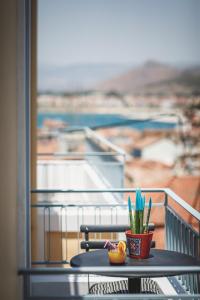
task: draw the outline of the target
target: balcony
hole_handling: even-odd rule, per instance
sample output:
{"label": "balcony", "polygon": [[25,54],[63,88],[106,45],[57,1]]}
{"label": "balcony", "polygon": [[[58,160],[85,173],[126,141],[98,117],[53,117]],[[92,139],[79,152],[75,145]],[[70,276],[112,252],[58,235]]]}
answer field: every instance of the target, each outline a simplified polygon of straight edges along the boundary
{"label": "balcony", "polygon": [[[97,276],[102,273],[107,274],[109,270],[105,268],[81,268],[75,269],[69,267],[70,259],[75,255],[84,251],[80,246],[80,242],[85,238],[80,229],[80,225],[128,225],[127,200],[128,194],[134,196],[135,189],[125,189],[123,185],[125,154],[122,150],[89,129],[85,128],[74,132],[54,133],[61,146],[62,151],[55,153],[39,153],[37,164],[37,188],[32,191],[32,203],[31,207],[32,225],[31,233],[32,247],[32,261],[28,268],[20,271],[24,280],[24,299],[72,299],[91,299],[92,295],[88,295],[88,286],[96,282],[114,281],[113,277]],[[169,189],[142,189],[147,198],[151,196],[153,200],[152,221],[155,225],[155,231],[154,235],[157,248],[161,248],[187,254],[196,257],[200,257],[200,236],[199,232],[200,214],[186,202]],[[180,266],[185,271],[185,275],[166,278],[156,278],[155,280],[163,292],[163,296],[153,295],[130,295],[132,299],[192,299],[200,299],[200,267],[195,268]],[[125,239],[124,233],[106,233],[106,239]],[[105,240],[105,233],[96,233],[91,236],[95,240]],[[150,273],[160,274],[165,271],[163,267],[158,267],[153,270],[149,268]],[[110,299],[121,299],[130,298],[128,294],[122,297],[118,295]],[[132,267],[132,271],[140,272],[139,267]],[[122,268],[122,273],[126,274],[127,270]],[[107,299],[106,295],[96,297]]]}
{"label": "balcony", "polygon": [[[41,195],[45,197],[49,195],[60,195],[67,196],[71,195],[77,199],[76,203],[56,202],[49,201],[33,204],[31,209],[36,215],[40,215],[39,230],[37,237],[39,260],[32,262],[32,268],[20,271],[24,277],[25,291],[32,294],[26,294],[24,299],[42,299],[50,295],[55,295],[55,299],[71,299],[72,296],[87,298],[88,287],[88,277],[82,274],[97,274],[103,271],[93,268],[85,268],[77,269],[69,268],[68,262],[71,257],[81,251],[80,246],[80,242],[83,238],[79,228],[81,224],[128,224],[128,218],[126,200],[127,194],[131,194],[135,193],[135,189],[89,189],[57,190],[53,189],[43,190],[38,190],[31,191],[35,195]],[[154,202],[152,212],[153,216],[163,216],[163,234],[164,248],[191,255],[198,258],[200,254],[200,238],[199,231],[200,214],[169,189],[145,189],[141,191],[147,196],[151,195]],[[200,272],[200,268],[193,269],[185,267],[185,271],[186,275],[173,277],[164,281],[157,278],[158,283],[165,294],[170,293],[170,298],[166,296],[145,296],[144,294],[142,299],[199,299],[200,295],[200,275],[194,272]],[[121,201],[121,203],[113,204],[96,204],[96,200],[93,204],[78,204],[78,199],[85,194],[92,199],[116,195]],[[96,281],[100,281],[98,276],[90,275],[90,284]],[[155,269],[153,272],[162,272],[162,268]],[[129,298],[130,295],[123,295],[124,298],[116,297],[122,299]],[[179,292],[179,296],[177,294],[175,286],[178,286]],[[132,299],[140,299],[135,296],[131,295]],[[185,212],[179,216],[180,209]],[[106,277],[100,280],[111,280]],[[116,238],[123,238],[121,235]],[[190,219],[190,224],[186,221]],[[109,272],[105,268],[104,272]],[[95,237],[99,239],[101,236]],[[27,283],[29,287],[27,290]]]}

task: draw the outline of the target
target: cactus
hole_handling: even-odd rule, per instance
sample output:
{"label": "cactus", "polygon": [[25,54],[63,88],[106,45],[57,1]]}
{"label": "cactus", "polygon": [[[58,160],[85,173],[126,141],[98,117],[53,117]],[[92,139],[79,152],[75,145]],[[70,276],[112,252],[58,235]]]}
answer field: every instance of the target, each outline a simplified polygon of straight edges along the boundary
{"label": "cactus", "polygon": [[134,219],[133,217],[132,206],[130,197],[129,195],[128,201],[129,215],[131,232],[137,234],[141,234],[145,232],[148,232],[148,226],[150,215],[152,203],[152,201],[150,197],[148,211],[145,225],[144,223],[144,219],[145,201],[145,196],[142,196],[141,191],[142,190],[138,189],[136,191],[136,203],[135,208]]}

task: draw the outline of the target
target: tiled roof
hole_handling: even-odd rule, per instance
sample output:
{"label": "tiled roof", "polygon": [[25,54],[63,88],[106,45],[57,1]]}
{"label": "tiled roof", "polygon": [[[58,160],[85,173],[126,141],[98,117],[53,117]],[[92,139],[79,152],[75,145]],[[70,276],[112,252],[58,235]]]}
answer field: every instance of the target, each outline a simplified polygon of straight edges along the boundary
{"label": "tiled roof", "polygon": [[[173,170],[169,167],[162,163],[154,161],[147,161],[140,159],[135,159],[131,161],[126,163],[125,171],[126,177],[131,179],[132,180],[131,185],[131,186],[140,187],[149,187],[149,188],[160,182],[161,178],[165,178],[165,181],[170,179],[173,175]],[[157,187],[159,186],[158,184]]]}
{"label": "tiled roof", "polygon": [[[48,139],[38,140],[37,143],[37,153],[51,153],[58,152],[59,150],[59,145],[57,140],[53,138],[52,139]],[[44,157],[43,158],[44,160]]]}

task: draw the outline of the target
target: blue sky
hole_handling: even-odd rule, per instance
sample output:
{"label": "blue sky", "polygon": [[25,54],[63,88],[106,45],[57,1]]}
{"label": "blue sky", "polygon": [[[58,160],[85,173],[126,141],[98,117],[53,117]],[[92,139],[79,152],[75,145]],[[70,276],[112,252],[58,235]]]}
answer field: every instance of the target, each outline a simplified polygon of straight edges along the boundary
{"label": "blue sky", "polygon": [[38,58],[39,64],[44,65],[60,66],[69,64],[90,63],[130,63],[135,64],[142,63],[149,59],[172,63],[200,63],[200,0],[38,0]]}

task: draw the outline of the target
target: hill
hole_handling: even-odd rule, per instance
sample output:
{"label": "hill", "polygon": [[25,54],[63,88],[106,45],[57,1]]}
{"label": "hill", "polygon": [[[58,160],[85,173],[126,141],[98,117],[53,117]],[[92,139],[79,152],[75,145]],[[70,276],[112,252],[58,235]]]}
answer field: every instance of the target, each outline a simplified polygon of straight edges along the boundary
{"label": "hill", "polygon": [[125,73],[112,79],[103,82],[95,87],[98,89],[105,92],[109,91],[113,91],[123,93],[144,94],[161,95],[182,94],[186,95],[196,94],[200,94],[200,67],[188,67],[184,69],[178,68],[168,65],[160,63],[153,61],[148,61],[143,65],[139,67],[132,69]]}

